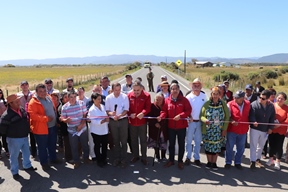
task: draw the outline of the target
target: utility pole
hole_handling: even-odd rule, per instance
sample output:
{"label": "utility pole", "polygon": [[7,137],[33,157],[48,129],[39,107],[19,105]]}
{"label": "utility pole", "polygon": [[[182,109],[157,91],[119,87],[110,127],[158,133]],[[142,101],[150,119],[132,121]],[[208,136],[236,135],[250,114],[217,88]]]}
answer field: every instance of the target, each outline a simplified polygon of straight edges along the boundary
{"label": "utility pole", "polygon": [[186,49],[184,52],[184,72],[186,75]]}

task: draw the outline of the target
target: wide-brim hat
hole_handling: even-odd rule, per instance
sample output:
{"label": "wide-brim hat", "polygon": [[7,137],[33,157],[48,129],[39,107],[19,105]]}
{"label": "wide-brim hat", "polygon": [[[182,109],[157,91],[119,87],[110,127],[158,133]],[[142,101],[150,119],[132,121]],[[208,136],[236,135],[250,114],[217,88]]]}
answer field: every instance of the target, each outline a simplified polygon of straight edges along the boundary
{"label": "wide-brim hat", "polygon": [[21,98],[21,96],[17,96],[16,94],[11,94],[13,95],[9,95],[7,98],[7,104],[8,104],[16,100]]}

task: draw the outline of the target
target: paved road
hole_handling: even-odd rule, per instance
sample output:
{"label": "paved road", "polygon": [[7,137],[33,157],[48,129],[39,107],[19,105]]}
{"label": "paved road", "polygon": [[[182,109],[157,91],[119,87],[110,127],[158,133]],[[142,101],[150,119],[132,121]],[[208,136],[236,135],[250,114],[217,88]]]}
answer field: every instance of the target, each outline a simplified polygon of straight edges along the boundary
{"label": "paved road", "polygon": [[[250,171],[249,166],[249,150],[245,151],[243,162],[244,170],[240,171],[233,167],[229,170],[224,170],[224,158],[220,157],[218,161],[219,169],[216,171],[208,170],[203,166],[200,168],[193,165],[187,166],[182,170],[178,170],[177,166],[167,168],[163,168],[164,162],[157,163],[152,167],[153,150],[148,148],[148,159],[150,163],[147,167],[138,162],[134,165],[130,165],[125,168],[116,168],[110,165],[104,168],[97,167],[96,164],[85,165],[81,165],[79,169],[73,170],[72,165],[63,163],[64,164],[53,166],[52,171],[44,172],[41,168],[38,160],[32,160],[33,165],[39,169],[35,172],[30,174],[20,169],[20,174],[23,178],[18,181],[14,181],[8,168],[10,164],[5,156],[0,162],[0,192],[28,191],[30,192],[43,191],[99,191],[103,192],[110,191],[146,191],[169,191],[190,191],[219,191],[223,192],[228,191],[243,191],[247,192],[254,191],[268,192],[273,191],[288,191],[288,165],[283,162],[281,171],[277,171],[272,168],[266,167],[255,172]],[[181,77],[167,72],[162,69],[157,67],[152,67],[156,77],[154,84],[156,86],[160,81],[161,74],[167,74],[169,82],[176,77],[181,83],[181,89],[185,95],[187,91],[189,83]],[[147,84],[145,77],[148,69],[142,69],[132,74],[133,78],[141,76],[143,80],[143,85]],[[206,157],[202,150],[201,157],[201,161],[206,164]],[[63,157],[63,153],[59,153],[59,158]],[[125,79],[118,79],[122,84]]]}

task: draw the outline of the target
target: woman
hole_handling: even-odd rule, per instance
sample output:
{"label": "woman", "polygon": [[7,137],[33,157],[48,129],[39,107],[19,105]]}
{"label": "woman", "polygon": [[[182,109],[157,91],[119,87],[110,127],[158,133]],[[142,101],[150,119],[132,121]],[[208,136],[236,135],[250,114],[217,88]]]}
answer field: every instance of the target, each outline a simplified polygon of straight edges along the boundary
{"label": "woman", "polygon": [[[97,162],[97,166],[102,167],[107,164],[107,155],[108,135],[108,125],[109,119],[106,112],[104,105],[101,104],[102,98],[100,94],[98,93],[93,93],[91,96],[91,101],[93,101],[93,104],[90,108],[88,114],[88,118],[91,118],[90,127],[90,131],[93,138],[94,144],[94,149],[96,156]],[[100,118],[98,117],[101,116]]]}
{"label": "woman", "polygon": [[170,95],[170,90],[169,83],[166,81],[164,81],[160,84],[161,88],[161,92],[163,95],[165,99],[169,97]]}
{"label": "woman", "polygon": [[[268,167],[274,164],[274,168],[278,170],[280,170],[280,161],[283,154],[283,144],[287,130],[287,126],[275,126],[275,127],[272,132],[268,137],[269,143],[269,160],[267,163]],[[284,92],[279,92],[276,97],[276,102],[274,105],[275,109],[275,113],[276,121],[277,119],[280,124],[288,124],[288,107],[285,103],[287,96]],[[276,158],[276,162],[274,162],[274,155]]]}
{"label": "woman", "polygon": [[[161,159],[164,159],[166,154],[167,146],[168,135],[167,132],[167,121],[165,120],[160,121],[162,122],[158,122],[157,119],[148,119],[149,131],[148,148],[154,148],[157,160],[160,160],[160,154],[159,149],[161,149]],[[164,103],[164,98],[163,94],[159,92],[159,93],[156,94],[154,103],[151,104],[151,110],[148,116],[153,117],[158,117],[160,114],[162,107]]]}
{"label": "woman", "polygon": [[229,111],[225,102],[220,99],[220,89],[217,87],[213,87],[212,90],[210,99],[204,104],[201,110],[200,117],[202,124],[202,130],[204,146],[205,151],[207,158],[208,163],[206,165],[207,168],[212,168],[215,170],[218,168],[216,163],[218,155],[221,151],[222,144],[225,136],[228,125],[229,117]]}
{"label": "woman", "polygon": [[67,123],[60,121],[62,107],[65,103],[67,103],[69,99],[68,96],[68,92],[62,92],[60,102],[60,104],[57,111],[57,123],[58,123],[60,127],[61,136],[63,139],[64,146],[63,144],[64,152],[64,154],[66,162],[72,162],[72,155],[71,148],[69,140],[67,127]]}
{"label": "woman", "polygon": [[84,87],[79,87],[78,90],[78,95],[76,99],[79,100],[83,101],[85,105],[86,106],[89,101],[89,98],[85,96],[85,91]]}
{"label": "woman", "polygon": [[[1,88],[0,90],[0,123],[1,121],[1,117],[4,112],[5,110],[6,112],[6,108],[7,104],[5,99],[4,98],[4,94]],[[0,136],[2,136],[2,143],[1,142],[0,140],[0,159],[2,159],[1,150],[2,152],[2,145],[3,142],[3,148],[4,146],[6,156],[8,157],[10,156],[7,143],[6,139],[6,135],[2,135],[0,133]]]}

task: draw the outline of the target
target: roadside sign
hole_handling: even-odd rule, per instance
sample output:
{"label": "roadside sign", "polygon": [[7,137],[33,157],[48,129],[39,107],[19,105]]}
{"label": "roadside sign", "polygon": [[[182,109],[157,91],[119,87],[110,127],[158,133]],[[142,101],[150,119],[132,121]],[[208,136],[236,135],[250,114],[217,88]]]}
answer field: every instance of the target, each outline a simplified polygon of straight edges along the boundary
{"label": "roadside sign", "polygon": [[177,60],[176,63],[178,67],[182,64],[182,61],[181,60]]}

